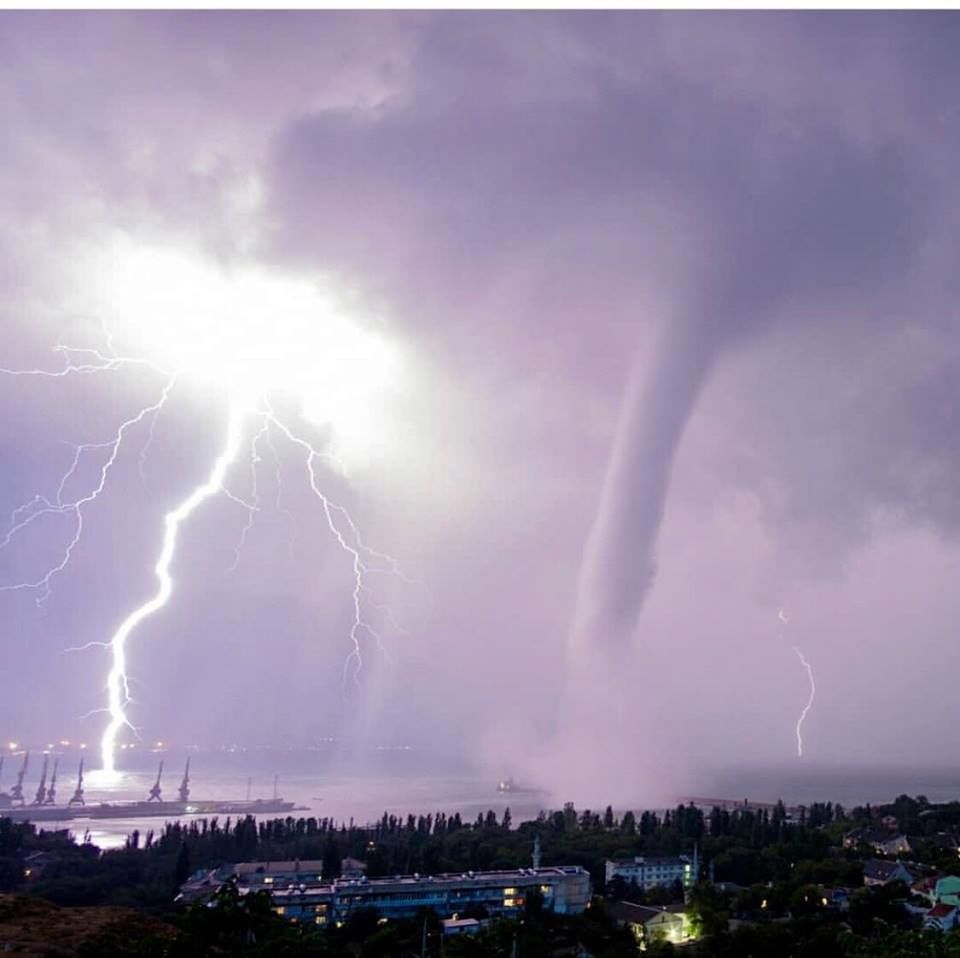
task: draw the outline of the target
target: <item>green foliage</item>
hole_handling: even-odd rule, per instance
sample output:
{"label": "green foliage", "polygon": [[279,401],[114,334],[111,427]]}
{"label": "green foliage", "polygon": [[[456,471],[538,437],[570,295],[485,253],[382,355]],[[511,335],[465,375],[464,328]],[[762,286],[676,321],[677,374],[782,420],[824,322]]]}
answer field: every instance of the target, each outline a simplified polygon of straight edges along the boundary
{"label": "green foliage", "polygon": [[[373,914],[355,913],[345,928],[321,930],[295,925],[274,913],[267,895],[243,895],[228,885],[211,904],[180,910],[171,905],[177,888],[192,871],[239,860],[320,860],[326,877],[338,876],[344,857],[366,861],[368,876],[528,867],[535,838],[540,837],[543,864],[579,864],[590,871],[597,891],[641,903],[666,905],[682,899],[682,889],[640,890],[616,880],[604,889],[604,859],[635,856],[689,854],[696,843],[707,871],[716,879],[745,886],[736,894],[722,894],[706,881],[692,889],[688,909],[698,956],[771,955],[799,958],[852,958],[910,954],[960,958],[960,935],[920,934],[903,907],[904,887],[862,888],[862,855],[840,847],[841,837],[855,825],[878,829],[886,816],[894,816],[900,829],[920,836],[917,857],[960,871],[947,831],[960,828],[960,802],[932,806],[925,798],[901,796],[888,806],[855,808],[849,815],[832,803],[813,803],[793,822],[781,802],[768,809],[713,809],[708,815],[691,805],[680,805],[663,813],[578,810],[571,804],[514,827],[508,812],[501,819],[491,810],[466,823],[459,815],[383,816],[375,825],[362,827],[321,818],[173,823],[158,834],[133,835],[125,848],[107,852],[71,842],[65,834],[39,832],[31,825],[0,820],[0,891],[25,889],[59,904],[89,905],[120,904],[167,916],[175,932],[137,934],[123,923],[103,929],[84,946],[83,958],[105,955],[180,958],[190,955],[285,956],[347,956],[377,958],[421,953],[423,920],[379,923]],[[447,958],[509,958],[515,941],[523,958],[588,951],[596,958],[636,955],[635,940],[606,916],[601,899],[583,916],[563,918],[545,911],[538,893],[529,894],[522,921],[486,920],[482,934],[446,939]],[[853,888],[849,912],[841,914],[823,904],[821,886]],[[44,868],[27,881],[22,863],[32,851],[49,852]],[[427,916],[429,956],[440,956],[440,937],[436,916]],[[671,954],[671,945],[652,944],[650,954]]]}

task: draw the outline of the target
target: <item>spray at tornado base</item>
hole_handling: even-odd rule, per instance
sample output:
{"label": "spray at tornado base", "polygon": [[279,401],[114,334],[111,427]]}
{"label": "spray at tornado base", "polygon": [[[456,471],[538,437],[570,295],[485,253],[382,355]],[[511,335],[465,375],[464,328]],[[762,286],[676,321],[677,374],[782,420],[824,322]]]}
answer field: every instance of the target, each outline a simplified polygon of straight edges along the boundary
{"label": "spray at tornado base", "polygon": [[[14,510],[0,549],[7,547],[47,517],[67,517],[72,530],[56,561],[39,573],[17,582],[0,584],[0,591],[33,590],[40,605],[49,599],[55,578],[66,570],[83,535],[88,507],[105,493],[111,473],[125,448],[139,431],[144,440],[140,466],[152,440],[157,416],[178,389],[213,387],[223,398],[223,433],[206,476],[165,515],[154,564],[155,592],[125,616],[108,640],[82,646],[106,648],[111,662],[106,677],[106,723],[100,743],[103,774],[114,776],[119,735],[125,727],[136,731],[130,715],[130,643],[140,625],[167,605],[175,591],[173,571],[180,531],[209,498],[222,494],[248,512],[237,555],[260,507],[254,482],[249,503],[228,490],[227,476],[247,448],[255,478],[259,441],[285,440],[303,460],[309,487],[319,504],[331,535],[345,555],[352,575],[352,620],[342,681],[359,683],[365,642],[383,649],[378,623],[383,614],[369,577],[379,574],[400,575],[396,561],[366,545],[348,512],[323,492],[319,465],[334,455],[310,439],[310,426],[320,424],[359,443],[372,428],[369,406],[392,386],[398,372],[399,350],[380,335],[350,318],[338,301],[317,286],[248,268],[231,274],[184,254],[135,246],[125,241],[91,266],[103,341],[95,345],[57,345],[61,369],[0,369],[0,373],[16,377],[58,378],[105,374],[135,366],[156,379],[156,398],[122,421],[109,440],[77,444],[53,495],[37,495]],[[93,485],[78,497],[67,496],[85,459],[101,456]],[[300,414],[296,423],[277,411],[273,398],[293,398]]]}

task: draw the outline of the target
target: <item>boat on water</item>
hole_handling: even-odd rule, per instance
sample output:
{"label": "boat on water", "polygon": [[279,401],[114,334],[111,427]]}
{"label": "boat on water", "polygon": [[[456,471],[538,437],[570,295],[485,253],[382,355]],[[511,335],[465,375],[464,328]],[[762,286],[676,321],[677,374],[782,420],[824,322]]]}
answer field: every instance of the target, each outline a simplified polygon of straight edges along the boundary
{"label": "boat on water", "polygon": [[497,786],[497,792],[504,793],[537,794],[542,793],[543,790],[539,788],[515,783],[514,778],[507,778],[499,782]]}
{"label": "boat on water", "polygon": [[[134,819],[146,817],[171,818],[194,815],[225,815],[236,816],[287,813],[298,809],[294,802],[285,801],[276,794],[276,779],[273,798],[246,800],[199,800],[190,798],[190,761],[188,757],[177,800],[165,800],[162,795],[161,782],[164,764],[161,760],[156,780],[146,800],[86,803],[84,788],[84,760],[80,761],[77,787],[66,805],[56,805],[56,781],[59,759],[54,760],[53,772],[48,786],[49,756],[45,755],[40,783],[33,801],[27,805],[23,795],[23,782],[29,763],[29,752],[25,752],[15,785],[8,792],[0,792],[0,816],[19,821],[42,822],[61,822],[75,820]],[[0,772],[2,772],[2,756],[0,756]]]}

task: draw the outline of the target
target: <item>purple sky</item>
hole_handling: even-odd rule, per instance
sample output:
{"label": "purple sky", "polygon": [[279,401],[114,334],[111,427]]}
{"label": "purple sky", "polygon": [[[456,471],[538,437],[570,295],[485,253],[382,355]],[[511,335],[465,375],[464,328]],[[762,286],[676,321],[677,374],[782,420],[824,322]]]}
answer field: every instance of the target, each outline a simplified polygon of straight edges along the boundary
{"label": "purple sky", "polygon": [[[523,771],[533,754],[544,777],[602,736],[626,792],[659,775],[683,780],[704,762],[796,761],[794,723],[807,697],[807,678],[790,646],[802,647],[817,676],[817,700],[804,726],[805,762],[955,762],[960,500],[960,320],[957,313],[960,111],[957,14],[631,13],[0,14],[0,306],[0,367],[52,365],[56,339],[77,327],[76,305],[57,293],[65,260],[112,229],[148,244],[201,246],[210,257],[334,280],[375,306],[391,336],[415,358],[415,385],[399,404],[391,444],[349,478],[326,477],[375,546],[391,552],[420,585],[388,584],[385,593],[407,633],[390,631],[388,660],[372,649],[361,692],[339,691],[351,611],[349,565],[330,540],[291,453],[284,453],[284,514],[259,516],[236,572],[227,571],[244,516],[227,500],[207,504],[182,540],[174,602],[130,643],[135,719],[149,739],[270,741],[325,735],[417,743]],[[88,517],[84,540],[41,611],[29,593],[0,593],[5,656],[0,735],[99,735],[103,718],[77,718],[102,704],[105,654],[62,655],[62,647],[103,640],[148,592],[162,514],[207,473],[222,419],[216,401],[182,395],[165,410],[141,481],[135,443]],[[61,440],[97,440],[147,397],[143,377],[127,372],[68,380],[0,379],[0,512],[50,490],[71,453]],[[619,676],[620,714],[557,745],[571,699],[604,704],[568,653],[577,633]],[[0,551],[0,580],[33,576],[64,538],[54,521]]]}

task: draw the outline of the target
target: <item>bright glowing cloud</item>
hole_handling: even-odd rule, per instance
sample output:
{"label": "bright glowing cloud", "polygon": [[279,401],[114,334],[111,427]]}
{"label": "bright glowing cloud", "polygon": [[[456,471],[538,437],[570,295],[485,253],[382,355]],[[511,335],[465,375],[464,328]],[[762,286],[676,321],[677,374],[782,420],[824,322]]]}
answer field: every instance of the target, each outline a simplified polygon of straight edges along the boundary
{"label": "bright glowing cloud", "polygon": [[332,427],[335,453],[349,465],[359,464],[382,443],[388,430],[379,424],[391,393],[400,385],[401,350],[369,322],[358,319],[355,308],[328,286],[247,264],[226,266],[181,249],[139,245],[123,237],[93,255],[83,274],[93,278],[91,311],[101,319],[119,354],[150,360],[182,380],[223,392],[230,403],[255,408],[265,395],[284,394],[297,403],[301,415],[315,424]]}

